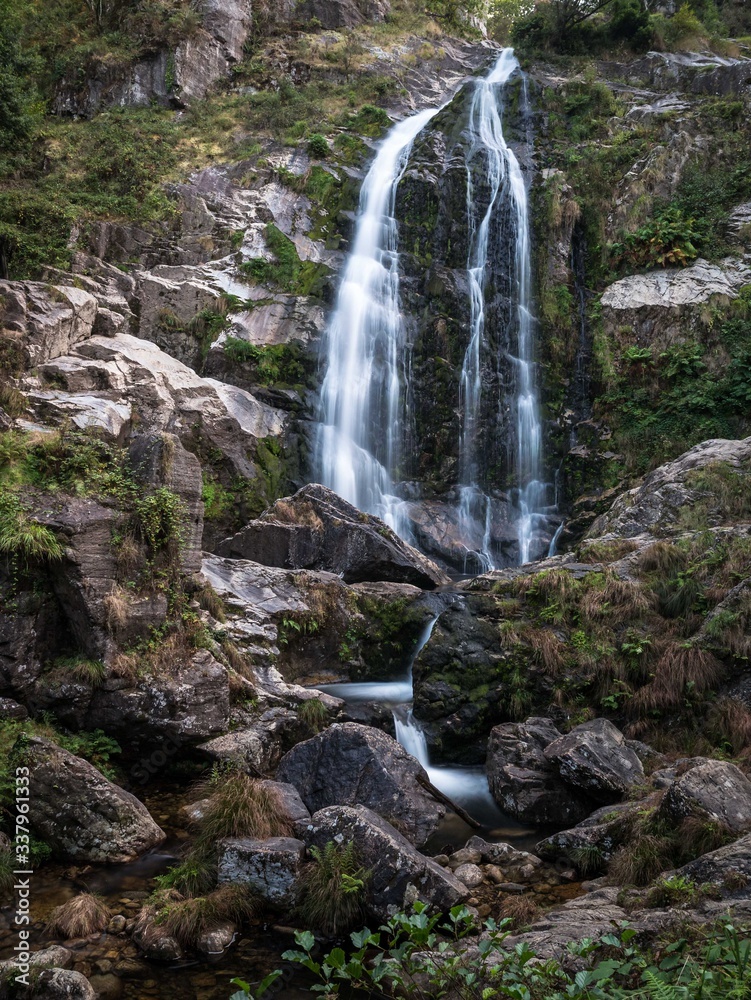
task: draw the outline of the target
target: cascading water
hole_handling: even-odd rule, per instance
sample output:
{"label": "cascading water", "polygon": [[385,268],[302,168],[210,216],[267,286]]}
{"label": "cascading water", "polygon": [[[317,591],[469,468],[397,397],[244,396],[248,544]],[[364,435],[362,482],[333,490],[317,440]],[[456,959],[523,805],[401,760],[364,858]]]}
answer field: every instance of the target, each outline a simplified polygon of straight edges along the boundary
{"label": "cascading water", "polygon": [[[498,564],[493,542],[493,501],[482,482],[481,465],[487,466],[487,436],[482,429],[483,364],[489,350],[495,353],[498,372],[503,360],[513,371],[513,399],[497,398],[497,412],[508,406],[514,411],[513,440],[491,442],[493,448],[510,452],[517,486],[514,502],[519,562],[532,558],[535,530],[543,519],[547,486],[541,480],[541,428],[534,376],[534,319],[531,307],[531,264],[527,192],[519,162],[504,138],[501,105],[504,85],[520,70],[512,49],[505,49],[485,77],[473,81],[464,145],[467,182],[469,333],[461,374],[461,433],[459,445],[457,525],[466,550],[465,571],[489,570]],[[317,468],[321,481],[364,511],[377,514],[407,540],[412,538],[406,519],[399,517],[404,502],[396,496],[393,481],[401,476],[409,423],[407,410],[409,351],[399,299],[398,227],[394,210],[397,188],[406,168],[414,139],[441,109],[426,110],[397,124],[387,135],[363,183],[355,235],[323,346],[327,364],[321,395],[321,421],[317,444]],[[510,311],[503,337],[494,336],[494,343],[505,342],[505,349],[489,345],[487,290],[488,276],[499,262],[490,257],[499,234],[509,276]]]}
{"label": "cascading water", "polygon": [[354,245],[348,257],[335,308],[328,327],[324,349],[328,362],[321,395],[321,426],[318,444],[318,465],[322,482],[359,508],[382,517],[396,532],[405,533],[398,521],[398,499],[393,495],[392,478],[399,464],[406,425],[404,409],[405,355],[405,331],[399,304],[398,231],[394,208],[397,186],[406,167],[412,142],[428,121],[438,113],[439,109],[428,109],[395,125],[387,135],[363,183]]}
{"label": "cascading water", "polygon": [[526,836],[526,832],[502,813],[492,798],[484,769],[480,767],[431,766],[426,736],[412,714],[413,687],[412,676],[414,662],[431,637],[438,615],[429,622],[421,635],[412,654],[406,676],[402,680],[390,682],[363,682],[322,685],[318,689],[349,702],[373,701],[387,704],[392,708],[396,738],[406,751],[418,760],[426,770],[431,782],[454,802],[463,808],[489,831],[495,830],[507,838]]}
{"label": "cascading water", "polygon": [[[515,313],[510,318],[516,328],[516,354],[509,355],[515,369],[516,395],[516,439],[514,443],[519,512],[517,526],[520,563],[529,561],[533,531],[545,500],[546,486],[540,480],[541,456],[541,429],[534,378],[533,353],[534,318],[531,307],[531,254],[526,186],[519,163],[504,137],[501,113],[501,89],[520,67],[510,48],[503,51],[488,76],[475,82],[470,107],[468,129],[470,140],[466,152],[467,186],[467,215],[470,235],[467,267],[470,301],[470,336],[461,373],[462,409],[460,513],[468,538],[479,507],[484,509],[483,550],[471,553],[483,570],[495,567],[488,526],[490,501],[478,486],[480,437],[478,427],[482,389],[481,353],[484,346],[487,315],[486,291],[492,226],[504,201],[510,203],[506,250],[513,263],[512,290]],[[481,174],[483,195],[478,197],[476,176]]]}

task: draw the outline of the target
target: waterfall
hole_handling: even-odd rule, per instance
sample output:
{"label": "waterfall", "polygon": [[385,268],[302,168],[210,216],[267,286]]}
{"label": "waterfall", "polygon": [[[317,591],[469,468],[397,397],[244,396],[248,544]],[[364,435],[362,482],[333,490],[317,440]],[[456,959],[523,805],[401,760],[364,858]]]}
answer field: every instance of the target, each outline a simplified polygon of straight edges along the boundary
{"label": "waterfall", "polygon": [[[484,346],[487,313],[486,290],[492,227],[504,199],[511,205],[505,235],[510,260],[515,316],[510,317],[516,329],[516,353],[508,356],[515,369],[516,395],[516,439],[514,443],[519,512],[517,526],[520,563],[529,561],[533,530],[545,499],[546,485],[540,481],[541,451],[541,431],[533,368],[534,326],[531,297],[531,255],[527,190],[519,163],[504,137],[500,106],[501,88],[520,67],[511,49],[505,49],[488,75],[474,84],[468,127],[470,138],[466,153],[467,187],[467,216],[470,236],[467,266],[470,302],[470,336],[461,372],[462,414],[463,418],[460,453],[460,516],[469,529],[479,507],[483,509],[486,524],[482,551],[473,553],[483,569],[495,568],[488,525],[490,500],[478,487],[480,440],[478,421],[482,392],[481,352]],[[483,187],[487,189],[483,199],[478,198],[476,173],[480,173]],[[478,204],[483,215],[477,220]]]}
{"label": "waterfall", "polygon": [[[547,485],[541,481],[541,428],[534,373],[534,320],[531,296],[531,260],[527,192],[519,162],[504,138],[501,109],[502,88],[520,68],[511,48],[503,50],[486,77],[470,81],[469,116],[463,136],[467,183],[468,257],[469,335],[460,376],[461,433],[459,442],[457,523],[459,536],[466,552],[465,572],[494,569],[493,499],[482,482],[492,450],[508,449],[516,487],[512,497],[520,563],[530,560],[536,529],[543,519]],[[409,374],[409,351],[399,299],[398,227],[394,213],[397,187],[405,171],[414,139],[440,109],[422,111],[394,126],[383,141],[363,184],[355,235],[323,346],[327,367],[322,388],[316,459],[320,480],[362,510],[379,515],[404,538],[411,540],[410,528],[400,514],[404,502],[395,495],[394,481],[403,477],[404,449],[409,429],[406,385]],[[505,407],[513,411],[513,441],[488,440],[488,428],[482,425],[483,368],[490,353],[501,386],[501,363],[513,371],[513,386],[503,398],[500,388],[491,403],[499,415]],[[488,278],[501,263],[509,274],[509,311],[502,338],[488,328]],[[503,262],[492,257],[500,237]]]}
{"label": "waterfall", "polygon": [[425,110],[395,125],[386,136],[361,188],[356,232],[323,346],[328,365],[321,393],[321,425],[318,444],[318,465],[322,482],[362,510],[377,514],[398,532],[398,499],[393,495],[392,478],[399,466],[406,423],[404,408],[405,356],[405,331],[399,304],[398,228],[394,213],[397,186],[406,167],[413,140],[440,108]]}

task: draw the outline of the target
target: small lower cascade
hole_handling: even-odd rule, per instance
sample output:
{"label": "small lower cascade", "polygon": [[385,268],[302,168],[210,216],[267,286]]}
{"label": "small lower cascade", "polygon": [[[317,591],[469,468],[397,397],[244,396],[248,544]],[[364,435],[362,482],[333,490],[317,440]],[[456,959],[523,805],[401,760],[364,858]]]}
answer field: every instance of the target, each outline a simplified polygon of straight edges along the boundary
{"label": "small lower cascade", "polygon": [[505,837],[523,832],[502,813],[490,794],[486,774],[482,767],[435,766],[431,764],[426,736],[413,715],[412,704],[413,695],[412,668],[420,652],[429,640],[438,617],[429,622],[420,638],[412,655],[407,676],[400,681],[343,683],[319,686],[320,690],[350,702],[374,701],[392,706],[396,739],[403,748],[419,761],[427,772],[431,782],[442,792],[490,831],[503,828]]}

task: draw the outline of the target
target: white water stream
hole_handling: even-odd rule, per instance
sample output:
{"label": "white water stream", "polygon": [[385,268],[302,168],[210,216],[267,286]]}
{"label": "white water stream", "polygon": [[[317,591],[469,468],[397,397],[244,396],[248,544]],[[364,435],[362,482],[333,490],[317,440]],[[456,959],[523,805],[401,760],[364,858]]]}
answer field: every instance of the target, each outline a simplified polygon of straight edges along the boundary
{"label": "white water stream", "polygon": [[[409,375],[409,352],[399,298],[398,226],[394,213],[397,188],[407,165],[413,141],[439,110],[427,109],[395,125],[384,139],[363,184],[353,247],[349,255],[322,350],[328,362],[321,393],[321,418],[316,463],[321,481],[360,509],[378,515],[409,541],[410,531],[399,513],[402,501],[395,495],[393,481],[399,478],[408,423],[406,383]],[[467,266],[470,303],[470,331],[461,374],[461,415],[458,522],[467,547],[466,570],[495,568],[491,534],[491,501],[478,484],[483,445],[480,436],[483,352],[487,346],[487,282],[492,229],[503,208],[505,250],[510,256],[512,310],[508,340],[515,346],[507,358],[515,369],[515,442],[496,442],[497,448],[511,446],[516,470],[516,497],[519,562],[529,561],[535,531],[542,516],[546,487],[541,480],[541,429],[533,366],[534,322],[531,307],[531,263],[527,192],[519,162],[504,138],[501,111],[502,88],[520,68],[512,49],[504,49],[487,75],[472,81],[465,152],[469,238]]]}
{"label": "white water stream", "polygon": [[347,260],[334,311],[327,329],[324,351],[328,362],[321,393],[321,421],[317,462],[322,482],[363,511],[377,514],[399,533],[406,533],[398,521],[399,499],[393,495],[392,477],[399,464],[406,423],[404,404],[405,329],[399,305],[398,228],[394,208],[397,186],[406,167],[413,140],[440,108],[425,110],[395,125],[386,136],[366,177],[360,193],[360,206],[353,248]]}
{"label": "white water stream", "polygon": [[419,654],[429,640],[438,617],[429,622],[419,639],[411,658],[407,674],[402,680],[393,682],[362,682],[321,685],[320,690],[349,702],[369,701],[388,704],[392,709],[397,741],[422,764],[433,784],[454,802],[461,806],[487,830],[513,838],[522,835],[524,831],[501,812],[490,793],[484,767],[467,767],[435,766],[430,763],[427,741],[424,733],[412,715],[412,700],[413,696],[412,675],[413,666]]}

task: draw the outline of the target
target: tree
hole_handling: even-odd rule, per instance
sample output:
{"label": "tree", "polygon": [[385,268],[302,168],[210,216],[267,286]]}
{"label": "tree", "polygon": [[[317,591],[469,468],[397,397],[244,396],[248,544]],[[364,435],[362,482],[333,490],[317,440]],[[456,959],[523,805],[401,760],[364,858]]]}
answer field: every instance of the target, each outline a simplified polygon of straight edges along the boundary
{"label": "tree", "polygon": [[550,0],[550,7],[553,13],[556,28],[562,37],[568,34],[571,30],[611,4],[614,0]]}
{"label": "tree", "polygon": [[13,145],[27,138],[34,124],[34,106],[36,95],[29,82],[32,60],[23,51],[20,40],[21,28],[18,6],[16,0],[0,0],[0,147]]}

